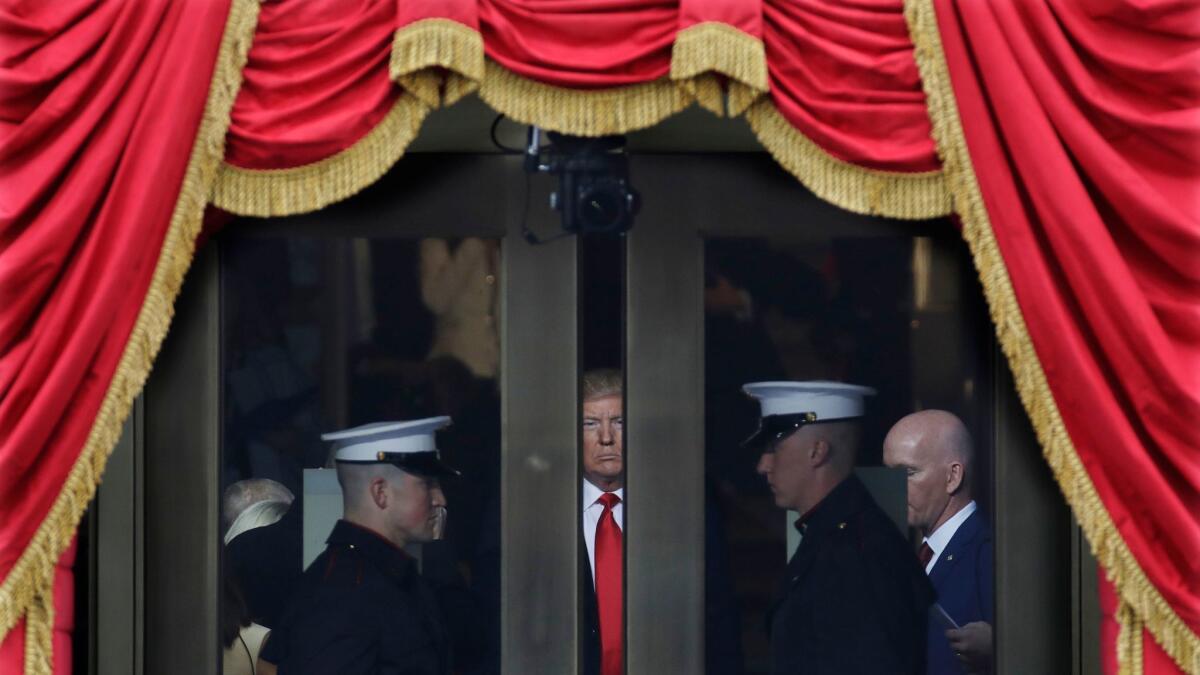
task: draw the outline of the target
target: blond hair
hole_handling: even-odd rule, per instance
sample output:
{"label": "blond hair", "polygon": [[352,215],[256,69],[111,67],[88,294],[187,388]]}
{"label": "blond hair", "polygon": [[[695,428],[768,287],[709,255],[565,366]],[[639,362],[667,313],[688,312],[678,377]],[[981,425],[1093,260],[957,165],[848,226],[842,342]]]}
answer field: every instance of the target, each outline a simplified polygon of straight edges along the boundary
{"label": "blond hair", "polygon": [[623,374],[619,369],[596,369],[585,372],[582,379],[582,399],[585,401],[613,395],[620,396],[623,392]]}

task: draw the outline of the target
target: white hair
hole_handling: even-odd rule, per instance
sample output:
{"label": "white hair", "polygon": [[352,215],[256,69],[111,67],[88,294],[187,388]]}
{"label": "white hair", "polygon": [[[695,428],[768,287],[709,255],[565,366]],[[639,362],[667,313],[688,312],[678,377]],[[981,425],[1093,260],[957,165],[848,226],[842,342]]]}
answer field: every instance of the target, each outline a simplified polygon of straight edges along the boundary
{"label": "white hair", "polygon": [[291,503],[274,500],[265,500],[254,503],[242,511],[230,526],[224,537],[224,541],[226,545],[239,535],[251,530],[273,524],[279,521],[290,508]]}
{"label": "white hair", "polygon": [[227,528],[231,527],[234,521],[248,508],[256,503],[264,501],[277,501],[289,505],[294,501],[294,495],[286,486],[274,480],[262,478],[255,478],[238,481],[228,486],[223,493],[222,502],[222,515],[223,525]]}

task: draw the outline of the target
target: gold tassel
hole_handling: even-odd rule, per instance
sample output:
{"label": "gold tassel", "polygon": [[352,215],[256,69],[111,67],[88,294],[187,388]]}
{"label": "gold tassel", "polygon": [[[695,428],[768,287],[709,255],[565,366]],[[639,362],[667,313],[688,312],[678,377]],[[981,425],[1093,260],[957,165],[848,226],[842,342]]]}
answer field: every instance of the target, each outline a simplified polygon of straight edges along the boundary
{"label": "gold tassel", "polygon": [[1143,675],[1144,667],[1144,642],[1143,638],[1144,624],[1140,620],[1131,606],[1121,601],[1118,606],[1117,615],[1119,630],[1117,641],[1117,657],[1118,675]]}
{"label": "gold tassel", "polygon": [[72,540],[84,511],[93,497],[102,472],[134,400],[143,385],[170,323],[173,303],[190,263],[209,194],[223,153],[230,111],[241,85],[242,69],[256,28],[259,6],[256,0],[232,0],[204,112],[190,156],[183,183],[145,300],[87,439],[57,498],[30,542],[0,586],[0,640],[25,615],[27,619],[26,628],[34,646],[27,640],[27,657],[32,656],[29,673],[46,667],[46,660],[40,657],[53,627],[52,597],[55,566]]}
{"label": "gold tassel", "polygon": [[430,108],[448,106],[476,90],[484,75],[484,49],[481,35],[475,30],[458,22],[441,18],[432,18],[414,22],[397,30],[394,37],[389,69],[389,77]]}
{"label": "gold tassel", "polygon": [[247,169],[223,163],[212,195],[212,203],[222,209],[240,215],[261,217],[286,216],[314,211],[356,194],[382,177],[403,155],[408,146],[416,136],[430,108],[413,96],[401,95],[384,119],[353,145],[337,154],[311,164],[286,169],[268,170]]}
{"label": "gold tassel", "polygon": [[[672,52],[670,77],[686,88],[701,106],[720,116],[736,116],[741,114],[756,100],[768,91],[768,70],[762,41],[729,25],[718,22],[705,22],[690,26],[677,34]],[[719,74],[729,78],[727,98],[715,74]]]}
{"label": "gold tassel", "polygon": [[745,117],[761,143],[779,163],[819,197],[844,209],[857,213],[904,219],[926,219],[948,215],[951,211],[950,197],[941,171],[914,173],[889,172],[866,169],[833,157],[789,124],[769,99],[764,98],[746,110]]}
{"label": "gold tassel", "polygon": [[1115,587],[1122,603],[1185,672],[1200,673],[1200,641],[1150,582],[1117,529],[1098,494],[1069,437],[1028,332],[993,231],[967,147],[945,57],[932,0],[905,0],[905,13],[928,103],[933,132],[956,211],[962,218],[963,234],[973,255],[999,341],[1013,373],[1017,391],[1035,429],[1046,460],[1100,564]]}
{"label": "gold tassel", "polygon": [[552,86],[519,76],[488,60],[479,92],[480,97],[495,110],[520,123],[535,124],[551,130],[574,135],[591,137],[623,133],[648,127],[682,110],[692,103],[692,98],[683,88],[666,78],[645,83],[616,88],[581,90]]}
{"label": "gold tassel", "polygon": [[39,593],[27,610],[24,661],[24,672],[28,675],[53,675],[53,637],[54,617],[53,594],[53,576],[48,593]]}

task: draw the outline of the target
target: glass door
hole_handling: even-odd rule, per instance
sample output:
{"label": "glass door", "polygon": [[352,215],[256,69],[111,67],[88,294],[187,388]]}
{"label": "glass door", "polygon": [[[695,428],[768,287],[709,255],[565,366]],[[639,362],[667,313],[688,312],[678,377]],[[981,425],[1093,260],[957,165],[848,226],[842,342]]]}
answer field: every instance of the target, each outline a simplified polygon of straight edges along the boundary
{"label": "glass door", "polygon": [[577,242],[572,237],[533,247],[520,236],[524,229],[557,229],[557,218],[537,212],[524,221],[525,183],[518,160],[498,155],[416,155],[354,199],[308,216],[232,223],[199,259],[179,303],[180,312],[145,395],[145,599],[143,615],[146,672],[215,672],[223,660],[252,658],[234,624],[276,625],[305,565],[318,553],[342,506],[322,433],[372,422],[450,415],[455,423],[438,438],[443,457],[464,474],[444,484],[450,515],[444,540],[419,548],[423,576],[437,582],[458,672],[574,672],[578,662],[578,453]]}
{"label": "glass door", "polygon": [[[415,153],[356,198],[308,216],[234,223],[198,256],[178,303],[175,322],[100,495],[95,527],[106,533],[96,574],[133,588],[96,604],[99,617],[112,608],[123,629],[104,624],[99,672],[217,672],[230,642],[221,629],[233,577],[250,618],[269,622],[270,600],[323,541],[312,520],[323,498],[320,472],[329,459],[318,434],[367,422],[451,414],[456,424],[439,442],[465,478],[446,487],[451,516],[446,541],[420,550],[423,568],[457,592],[448,610],[460,673],[588,673],[588,550],[581,529],[583,372],[615,367],[624,379],[624,648],[627,674],[768,672],[765,615],[795,540],[789,514],[775,507],[751,456],[737,445],[757,424],[758,406],[739,391],[745,381],[835,379],[874,387],[856,471],[900,529],[906,531],[904,477],[882,466],[881,442],[892,422],[913,409],[942,408],[960,416],[976,440],[975,499],[995,530],[996,672],[1067,672],[1078,637],[1070,609],[1083,554],[1072,557],[1070,517],[1037,450],[994,344],[968,255],[949,221],[913,223],[851,215],[815,198],[761,153],[712,155],[633,155],[630,173],[643,205],[629,234],[599,238],[559,237],[559,214],[546,207],[553,180],[527,180],[517,156]],[[237,527],[238,495],[262,488],[288,504],[254,528]]]}
{"label": "glass door", "polygon": [[[855,472],[899,530],[911,538],[914,554],[922,539],[909,529],[905,472],[884,466],[882,447],[890,427],[908,413],[929,409],[947,410],[962,420],[975,442],[969,474],[973,500],[995,535],[994,571],[982,591],[995,608],[993,666],[1001,672],[1067,672],[1071,640],[1069,515],[1050,479],[999,356],[969,254],[950,221],[905,222],[850,214],[817,199],[762,155],[642,156],[631,167],[645,204],[627,243],[628,674],[637,675],[664,672],[769,673],[769,648],[764,624],[786,564],[800,538],[792,524],[801,514],[779,510],[756,468],[759,457],[739,445],[756,428],[760,407],[740,390],[746,381],[831,380],[873,387],[861,428]],[[1017,599],[1039,598],[1032,606]]]}

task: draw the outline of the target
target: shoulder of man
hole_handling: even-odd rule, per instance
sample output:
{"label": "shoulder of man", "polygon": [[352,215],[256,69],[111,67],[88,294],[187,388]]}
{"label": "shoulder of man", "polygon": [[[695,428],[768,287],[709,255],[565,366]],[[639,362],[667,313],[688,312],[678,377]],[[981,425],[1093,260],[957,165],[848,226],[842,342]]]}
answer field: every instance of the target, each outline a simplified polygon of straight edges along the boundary
{"label": "shoulder of man", "polygon": [[383,586],[378,583],[379,575],[357,550],[343,545],[329,545],[305,570],[296,593],[277,627],[273,630],[262,657],[273,663],[316,663],[318,655],[330,650],[330,644],[341,644],[328,658],[340,658],[340,653],[346,649],[356,658],[373,649],[372,645],[379,635],[378,627],[381,622],[380,605],[389,601],[387,595],[380,592]]}
{"label": "shoulder of man", "polygon": [[330,598],[336,598],[338,604],[361,609],[375,604],[390,602],[398,588],[394,583],[390,583],[379,567],[358,549],[344,545],[330,545],[306,569],[300,581],[294,604],[306,605],[319,612]]}
{"label": "shoulder of man", "polygon": [[854,549],[854,557],[864,577],[865,587],[871,589],[871,593],[892,595],[895,602],[922,610],[934,601],[934,591],[910,543],[895,524],[874,502],[870,502],[846,523],[848,532],[843,545]]}

